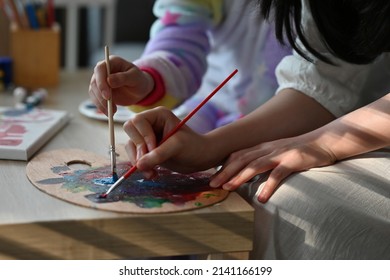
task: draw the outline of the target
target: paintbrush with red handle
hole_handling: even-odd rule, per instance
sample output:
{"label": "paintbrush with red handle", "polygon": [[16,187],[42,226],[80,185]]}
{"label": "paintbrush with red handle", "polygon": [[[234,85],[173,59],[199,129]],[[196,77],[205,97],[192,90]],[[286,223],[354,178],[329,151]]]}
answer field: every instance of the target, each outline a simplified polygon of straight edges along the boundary
{"label": "paintbrush with red handle", "polygon": [[[160,145],[173,135],[184,125],[185,125],[188,120],[199,110],[227,83],[238,71],[236,68],[222,83],[218,86],[194,109],[183,119],[179,122],[177,126],[168,133],[162,140],[159,145]],[[136,165],[134,165],[111,186],[106,193],[100,195],[99,198],[106,198],[108,194],[118,186],[120,185],[122,181],[126,179],[136,171],[137,169]]]}

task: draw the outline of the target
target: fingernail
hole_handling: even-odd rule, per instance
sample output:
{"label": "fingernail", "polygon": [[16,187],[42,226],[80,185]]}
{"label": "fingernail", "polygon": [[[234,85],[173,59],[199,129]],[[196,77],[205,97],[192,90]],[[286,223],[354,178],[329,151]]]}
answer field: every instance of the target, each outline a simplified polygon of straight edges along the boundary
{"label": "fingernail", "polygon": [[153,150],[154,148],[153,144],[149,141],[147,140],[149,139],[145,138],[146,146],[149,152]]}
{"label": "fingernail", "polygon": [[142,156],[142,147],[137,146],[136,150],[137,154],[136,155],[136,159],[140,159]]}
{"label": "fingernail", "polygon": [[266,203],[268,199],[267,196],[267,194],[262,192],[261,192],[258,197],[258,201],[261,203]]}
{"label": "fingernail", "polygon": [[221,187],[225,190],[231,191],[229,190],[231,190],[233,186],[231,184],[227,183],[225,184]]}
{"label": "fingernail", "polygon": [[103,98],[107,100],[109,99],[109,93],[105,90],[103,90],[102,93]]}
{"label": "fingernail", "polygon": [[221,183],[220,182],[218,179],[214,179],[210,181],[209,185],[210,187],[215,188],[219,187]]}

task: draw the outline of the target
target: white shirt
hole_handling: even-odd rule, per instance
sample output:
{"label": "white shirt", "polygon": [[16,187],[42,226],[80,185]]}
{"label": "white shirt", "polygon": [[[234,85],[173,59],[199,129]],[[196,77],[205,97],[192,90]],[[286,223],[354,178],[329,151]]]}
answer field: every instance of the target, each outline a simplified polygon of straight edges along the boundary
{"label": "white shirt", "polygon": [[[313,58],[314,63],[309,62],[295,52],[292,55],[284,57],[276,69],[276,74],[279,85],[278,92],[286,88],[293,88],[313,98],[333,114],[338,117],[367,104],[381,97],[390,92],[390,54],[386,53],[377,58],[375,62],[365,65],[356,65],[343,61],[332,56],[319,39],[318,31],[312,18],[308,10],[308,5],[303,1],[303,12],[302,17],[303,23],[309,44],[319,52],[325,55],[339,66],[334,66]],[[305,50],[302,44],[298,42],[302,49]]]}

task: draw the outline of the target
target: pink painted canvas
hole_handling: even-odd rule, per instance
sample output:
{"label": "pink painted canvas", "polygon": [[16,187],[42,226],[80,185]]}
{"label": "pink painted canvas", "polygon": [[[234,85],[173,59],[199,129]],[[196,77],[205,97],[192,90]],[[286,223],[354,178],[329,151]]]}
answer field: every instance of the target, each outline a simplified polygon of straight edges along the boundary
{"label": "pink painted canvas", "polygon": [[36,152],[69,121],[69,114],[65,111],[42,109],[37,108],[29,109],[18,109],[10,107],[0,107],[0,159],[23,160],[27,160]]}

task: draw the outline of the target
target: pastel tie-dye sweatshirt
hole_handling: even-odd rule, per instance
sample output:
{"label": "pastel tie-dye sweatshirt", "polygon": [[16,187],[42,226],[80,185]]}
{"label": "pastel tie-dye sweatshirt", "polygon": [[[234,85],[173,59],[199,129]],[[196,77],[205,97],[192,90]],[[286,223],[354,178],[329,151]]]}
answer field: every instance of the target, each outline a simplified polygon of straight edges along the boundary
{"label": "pastel tie-dye sweatshirt", "polygon": [[[212,100],[210,105],[216,108],[215,121],[231,114],[240,115],[248,113],[271,97],[275,92],[277,85],[274,73],[275,67],[284,56],[291,53],[290,49],[280,46],[274,37],[271,26],[262,19],[258,12],[255,1],[245,0],[157,0],[154,7],[154,13],[157,18],[151,29],[150,39],[141,58],[134,62],[138,66],[152,75],[155,81],[155,89],[151,94],[135,106],[131,106],[131,110],[138,111],[161,105],[173,108],[188,100],[184,105],[184,111],[192,109],[191,101],[197,100],[207,95],[235,69],[239,72]],[[211,124],[215,127],[219,124]]]}

